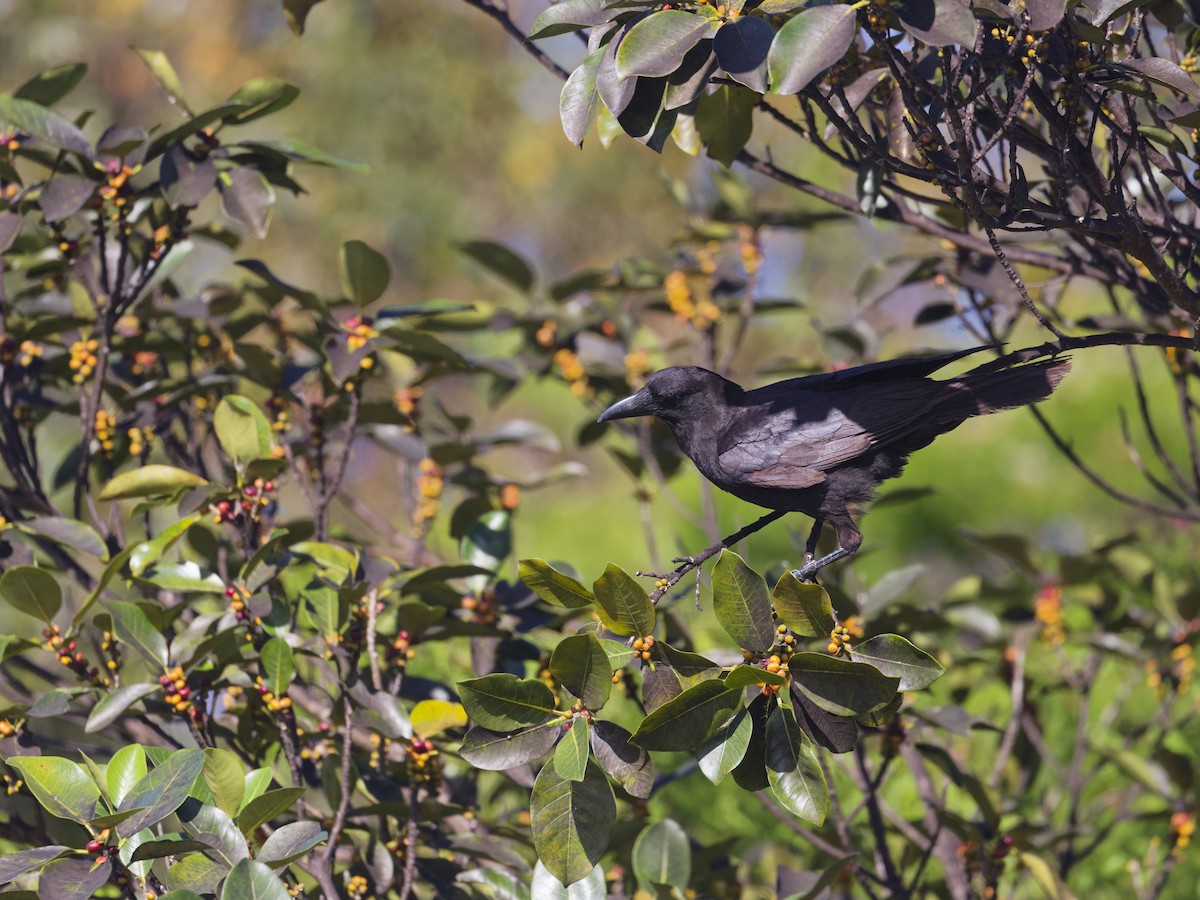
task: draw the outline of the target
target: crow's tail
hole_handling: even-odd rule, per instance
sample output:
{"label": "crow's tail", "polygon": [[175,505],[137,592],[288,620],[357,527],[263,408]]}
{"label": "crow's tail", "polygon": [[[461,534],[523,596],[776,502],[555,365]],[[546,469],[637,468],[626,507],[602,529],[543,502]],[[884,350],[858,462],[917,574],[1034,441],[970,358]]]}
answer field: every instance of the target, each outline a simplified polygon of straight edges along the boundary
{"label": "crow's tail", "polygon": [[951,405],[968,416],[983,415],[1036,403],[1049,397],[1070,370],[1070,360],[1064,356],[1032,362],[1006,369],[987,371],[974,370],[945,383],[959,393]]}

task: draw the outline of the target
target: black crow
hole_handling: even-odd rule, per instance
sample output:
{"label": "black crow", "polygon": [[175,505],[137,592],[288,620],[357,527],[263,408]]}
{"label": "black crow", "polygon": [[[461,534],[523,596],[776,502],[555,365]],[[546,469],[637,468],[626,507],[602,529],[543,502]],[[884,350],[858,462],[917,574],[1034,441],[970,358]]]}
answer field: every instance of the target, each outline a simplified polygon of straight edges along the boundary
{"label": "black crow", "polygon": [[[1070,361],[1061,357],[998,367],[994,362],[945,381],[926,377],[954,361],[990,347],[979,347],[935,356],[893,360],[829,373],[791,379],[749,391],[707,369],[691,366],[670,367],[654,373],[640,391],[603,411],[598,421],[654,414],[668,425],[678,445],[710,482],[735,496],[770,510],[800,511],[816,520],[808,542],[805,565],[795,573],[806,580],[822,566],[855,553],[863,539],[853,517],[882,481],[899,475],[909,455],[969,418],[1035,403],[1049,397],[1070,368]],[[821,528],[826,521],[835,529],[839,547],[821,559],[812,559]]]}

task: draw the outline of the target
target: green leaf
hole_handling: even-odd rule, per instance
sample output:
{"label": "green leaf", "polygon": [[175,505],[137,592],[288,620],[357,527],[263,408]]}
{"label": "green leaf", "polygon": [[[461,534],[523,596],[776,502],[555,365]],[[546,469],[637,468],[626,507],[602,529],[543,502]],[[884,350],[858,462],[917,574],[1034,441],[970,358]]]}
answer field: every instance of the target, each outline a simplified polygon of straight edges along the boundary
{"label": "green leaf", "polygon": [[612,687],[612,671],[607,654],[597,638],[591,634],[577,634],[565,638],[557,645],[550,658],[549,669],[554,676],[569,692],[582,701],[586,708],[593,711],[601,709],[607,701]]}
{"label": "green leaf", "polygon": [[822,824],[828,810],[830,800],[828,788],[812,747],[801,731],[791,709],[777,706],[768,718],[766,733],[766,771],[772,793],[781,805],[800,818],[818,825]]}
{"label": "green leaf", "polygon": [[682,891],[688,887],[691,877],[692,861],[688,836],[682,827],[672,819],[664,819],[642,830],[635,841],[632,850],[632,865],[635,876],[643,889],[653,893],[657,887],[666,885]]}
{"label": "green leaf", "polygon": [[0,884],[6,884],[15,880],[21,875],[42,867],[70,849],[62,845],[52,844],[51,845],[24,850],[0,856]]}
{"label": "green leaf", "polygon": [[244,776],[245,790],[242,805],[238,812],[242,811],[249,802],[263,795],[270,785],[272,778],[270,770],[264,767],[249,771]]}
{"label": "green leaf", "polygon": [[47,865],[41,872],[38,883],[38,897],[59,900],[69,900],[73,898],[80,900],[86,900],[108,881],[112,874],[112,862],[106,858],[102,863],[95,863],[92,857],[73,857],[58,860]]}
{"label": "green leaf", "polygon": [[593,603],[595,599],[592,593],[575,579],[557,571],[543,559],[533,558],[519,561],[518,568],[521,581],[541,599],[553,605],[569,609],[583,608]]}
{"label": "green leaf", "polygon": [[276,202],[275,192],[262,173],[253,169],[240,167],[219,172],[217,184],[221,194],[221,203],[224,213],[232,220],[247,227],[260,239],[265,238]]}
{"label": "green leaf", "polygon": [[0,93],[0,118],[54,147],[91,159],[95,153],[82,131],[67,119],[40,104],[5,93]]}
{"label": "green leaf", "polygon": [[788,663],[794,685],[818,707],[836,715],[852,716],[865,714],[888,704],[898,691],[899,679],[885,675],[873,666],[844,660],[826,654],[806,652],[794,655]]}
{"label": "green leaf", "polygon": [[82,176],[67,174],[58,174],[49,179],[42,187],[38,197],[39,205],[47,222],[60,222],[78,213],[95,193],[99,186],[96,182]]}
{"label": "green leaf", "polygon": [[150,827],[178,809],[188,797],[192,787],[203,770],[205,760],[204,751],[197,749],[181,749],[170,754],[165,761],[155,767],[132,788],[118,807],[119,812],[138,808],[142,810],[118,825],[117,832],[123,837],[128,837],[145,828]]}
{"label": "green leaf", "polygon": [[771,606],[766,583],[760,575],[749,568],[737,554],[724,548],[712,570],[713,609],[719,623],[739,648],[757,652],[765,651],[775,642],[775,632]]}
{"label": "green leaf", "polygon": [[107,606],[112,616],[116,639],[132,648],[153,665],[163,671],[167,669],[168,651],[166,640],[160,629],[153,624],[142,609],[137,604],[127,601],[111,601]]}
{"label": "green leaf", "polygon": [[559,106],[560,119],[565,135],[577,147],[581,146],[595,118],[598,96],[596,86],[596,70],[607,49],[602,47],[590,53],[568,78],[562,89]]}
{"label": "green leaf", "polygon": [[216,187],[218,171],[210,156],[195,156],[181,144],[172,144],[164,154],[160,167],[160,184],[163,196],[172,209],[197,207]]}
{"label": "green leaf", "polygon": [[237,826],[245,836],[252,834],[258,827],[290,809],[304,792],[304,787],[288,787],[268,791],[247,802],[236,818]]}
{"label": "green leaf", "polygon": [[252,149],[261,148],[284,156],[295,161],[365,174],[372,170],[369,165],[336,157],[298,138],[290,137],[282,139],[243,141],[241,145]]}
{"label": "green leaf", "polygon": [[307,18],[312,8],[323,0],[283,0],[284,13],[290,29],[298,36],[303,35]]}
{"label": "green leaf", "polygon": [[362,241],[353,240],[344,243],[339,254],[339,266],[342,288],[347,298],[356,304],[360,310],[380,297],[386,289],[391,278],[390,265],[385,257]]}
{"label": "green leaf", "polygon": [[232,751],[209,747],[204,750],[203,778],[211,794],[215,805],[230,816],[236,815],[241,807],[245,793],[245,776],[244,767],[239,757]]}
{"label": "green leaf", "polygon": [[170,101],[182,109],[188,116],[192,116],[192,111],[186,100],[182,83],[176,71],[166,55],[161,51],[132,47],[149,70],[154,78],[166,93]]}
{"label": "green leaf", "polygon": [[718,784],[741,763],[746,754],[753,728],[753,724],[748,709],[741,709],[728,724],[697,749],[698,764],[704,775],[714,784]]}
{"label": "green leaf", "polygon": [[1152,142],[1174,152],[1186,154],[1187,150],[1180,136],[1167,128],[1147,125],[1138,126],[1138,132]]}
{"label": "green leaf", "polygon": [[509,673],[497,673],[479,678],[459,682],[458,686],[462,703],[472,721],[488,729],[500,731],[514,731],[523,727],[542,723],[554,711],[555,699],[553,692],[543,682],[531,679],[522,680]]}
{"label": "green leaf", "polygon": [[614,723],[593,718],[590,730],[592,752],[597,762],[608,775],[618,782],[627,793],[634,797],[645,799],[649,797],[654,785],[654,768],[649,753],[631,743],[632,736],[628,730]]}
{"label": "green leaf", "polygon": [[719,29],[713,41],[713,49],[720,67],[734,80],[760,94],[767,93],[768,87],[767,58],[776,33],[775,29],[764,19],[757,16],[743,16],[725,22]]}
{"label": "green leaf", "polygon": [[681,10],[659,10],[638,21],[624,36],[616,51],[616,69],[618,76],[623,79],[635,76],[660,77],[668,75],[679,68],[685,54],[703,38],[712,35],[713,24],[705,17]]}
{"label": "green leaf", "polygon": [[458,244],[458,250],[483,267],[522,292],[526,293],[532,288],[534,281],[534,273],[527,262],[511,250],[497,243],[488,241],[471,241]]}
{"label": "green leaf", "polygon": [[265,684],[270,692],[277,696],[282,696],[287,690],[295,676],[296,672],[292,649],[282,637],[273,637],[264,644],[260,652],[260,663]]}
{"label": "green leaf", "polygon": [[47,107],[51,106],[71,92],[82,79],[87,70],[87,65],[82,63],[74,63],[59,66],[43,71],[25,83],[13,93],[15,97]]}
{"label": "green leaf", "polygon": [[108,481],[97,496],[101,500],[114,500],[138,497],[145,497],[171,495],[185,489],[205,486],[209,483],[204,479],[190,472],[174,467],[157,464],[149,464],[117,475]]}
{"label": "green leaf", "polygon": [[253,79],[242,86],[230,97],[227,103],[239,107],[238,111],[225,117],[229,124],[240,125],[274,113],[291,104],[300,94],[299,88],[289,83],[276,78],[262,77]]}
{"label": "green leaf", "polygon": [[466,711],[461,704],[443,700],[428,699],[418,702],[411,712],[410,719],[414,733],[425,739],[434,737],[444,731],[466,726],[468,722]]}
{"label": "green leaf", "polygon": [[584,777],[589,756],[588,721],[580,716],[571,720],[569,728],[557,744],[552,763],[560,776],[571,781],[581,781]]}
{"label": "green leaf", "polygon": [[[498,571],[503,562],[511,552],[512,542],[511,517],[508,512],[501,510],[492,510],[482,515],[470,528],[461,541],[460,554],[464,562],[494,573]],[[474,590],[481,590],[487,581],[486,575],[471,579]]]}
{"label": "green leaf", "polygon": [[88,823],[95,815],[100,794],[96,785],[82,767],[70,760],[51,756],[16,756],[5,759],[6,764],[20,773],[26,785],[44,809],[55,816],[84,824]]}
{"label": "green leaf", "polygon": [[31,566],[15,566],[0,576],[0,595],[16,610],[51,625],[62,604],[62,590],[57,580],[49,571]]}
{"label": "green leaf", "polygon": [[89,734],[102,731],[114,722],[133,704],[142,698],[161,690],[161,686],[156,683],[135,683],[122,685],[105,693],[90,711],[83,730]]}
{"label": "green leaf", "polygon": [[274,442],[271,426],[263,413],[253,401],[241,395],[229,395],[222,398],[214,412],[213,427],[222,448],[240,470],[247,463],[254,460],[271,458]]}
{"label": "green leaf", "polygon": [[208,572],[195,562],[189,561],[180,563],[155,565],[141,574],[140,578],[163,589],[180,593],[223,593],[227,587],[224,582],[216,573]]}
{"label": "green leaf", "polygon": [[805,9],[787,22],[776,35],[768,57],[768,68],[772,92],[778,94],[795,94],[803,90],[822,72],[841,59],[849,48],[857,31],[855,7],[848,5],[836,4]]}
{"label": "green leaf", "polygon": [[95,530],[83,522],[69,518],[48,516],[12,523],[23,532],[43,537],[69,549],[83,552],[106,562],[109,558],[109,551],[103,540]]}
{"label": "green leaf", "polygon": [[800,582],[790,571],[785,571],[777,583],[772,598],[775,611],[780,621],[789,627],[797,637],[827,637],[835,626],[830,598],[825,590],[820,585]]}
{"label": "green leaf", "polygon": [[[906,31],[925,43],[935,47],[959,44],[969,48],[974,46],[977,24],[968,0],[906,0],[905,4],[897,6],[897,14]],[[1030,31],[1039,31],[1051,28],[1062,16],[1065,0],[1051,0],[1059,3],[1058,18],[1047,24],[1030,24]],[[1041,0],[1029,0],[1027,7],[1033,19],[1039,18],[1035,8],[1043,4]]]}
{"label": "green leaf", "polygon": [[258,861],[268,864],[274,868],[278,868],[301,856],[328,838],[328,833],[315,821],[300,821],[286,824],[275,830],[266,840],[255,856]]}
{"label": "green leaf", "polygon": [[105,779],[110,799],[119,806],[131,788],[147,774],[146,753],[138,743],[124,746],[115,753],[105,769]]}
{"label": "green leaf", "polygon": [[531,800],[531,827],[538,858],[550,873],[564,885],[568,886],[589,876],[608,846],[616,817],[615,800],[607,779],[595,763],[588,762],[583,780],[571,781],[560,776],[552,763],[543,767],[534,783]]}
{"label": "green leaf", "polygon": [[633,743],[647,750],[693,750],[701,745],[726,723],[741,705],[742,690],[729,690],[720,680],[708,680],[691,687],[660,706],[642,720],[632,738]]}
{"label": "green leaf", "polygon": [[475,768],[491,771],[501,771],[529,763],[545,755],[554,744],[561,732],[561,723],[557,720],[533,726],[511,733],[496,732],[477,726],[472,727],[465,736],[459,751],[460,755]]}
{"label": "green leaf", "polygon": [[781,686],[787,682],[783,675],[771,672],[765,669],[746,664],[736,666],[724,677],[723,682],[728,689],[743,689],[747,687],[759,685],[772,685]]}
{"label": "green leaf", "polygon": [[779,15],[788,12],[805,5],[810,0],[763,0],[755,10],[762,15]]}
{"label": "green leaf", "polygon": [[609,896],[603,870],[598,864],[585,878],[566,887],[546,869],[539,860],[535,865],[531,885],[531,896],[540,900],[605,900]]}
{"label": "green leaf", "polygon": [[622,636],[647,636],[653,632],[656,619],[656,613],[647,593],[635,579],[616,565],[609,563],[604,573],[593,585],[593,591],[601,620],[612,632]]}
{"label": "green leaf", "polygon": [[236,864],[225,879],[220,896],[222,900],[292,900],[292,896],[280,878],[266,865],[255,860],[244,859]]}
{"label": "green leaf", "polygon": [[189,529],[203,518],[203,514],[195,513],[169,526],[152,539],[135,544],[129,559],[130,572],[136,577],[141,576],[145,569],[159,560]]}
{"label": "green leaf", "polygon": [[870,664],[887,676],[899,678],[898,690],[907,692],[925,689],[941,676],[945,669],[934,658],[901,636],[883,633],[853,647],[852,656],[854,660]]}
{"label": "green leaf", "polygon": [[610,4],[602,0],[562,0],[542,12],[535,21],[529,35],[532,40],[549,37],[578,30],[583,27],[607,23],[615,14],[607,8]]}

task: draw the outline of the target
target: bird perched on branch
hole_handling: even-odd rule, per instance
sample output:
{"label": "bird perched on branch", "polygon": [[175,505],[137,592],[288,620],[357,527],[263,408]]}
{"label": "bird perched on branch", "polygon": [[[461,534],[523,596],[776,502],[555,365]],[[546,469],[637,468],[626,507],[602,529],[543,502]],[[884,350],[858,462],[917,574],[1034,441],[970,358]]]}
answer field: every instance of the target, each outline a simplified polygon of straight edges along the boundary
{"label": "bird perched on branch", "polygon": [[[980,347],[936,356],[893,360],[829,373],[791,379],[750,391],[706,369],[690,366],[670,367],[654,373],[640,391],[603,411],[600,421],[654,414],[670,428],[680,448],[712,484],[744,500],[774,511],[798,511],[816,520],[808,541],[805,565],[794,573],[803,581],[823,566],[856,553],[863,539],[853,517],[882,481],[899,475],[909,455],[971,417],[1032,404],[1048,398],[1071,367],[1063,356],[1019,364],[997,360],[950,379],[935,380],[927,376],[959,359],[991,347]],[[822,558],[813,559],[823,523],[835,530],[839,548]]]}

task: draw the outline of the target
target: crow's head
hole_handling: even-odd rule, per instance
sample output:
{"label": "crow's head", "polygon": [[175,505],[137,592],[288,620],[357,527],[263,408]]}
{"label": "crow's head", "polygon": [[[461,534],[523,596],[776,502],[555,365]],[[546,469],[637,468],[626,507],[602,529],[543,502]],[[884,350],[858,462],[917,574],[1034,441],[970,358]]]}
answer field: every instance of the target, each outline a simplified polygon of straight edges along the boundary
{"label": "crow's head", "polygon": [[612,405],[600,415],[598,421],[608,421],[613,419],[653,415],[669,423],[686,419],[697,419],[719,406],[731,404],[742,391],[737,385],[706,369],[692,366],[678,366],[664,369],[652,374],[644,387],[633,395]]}

